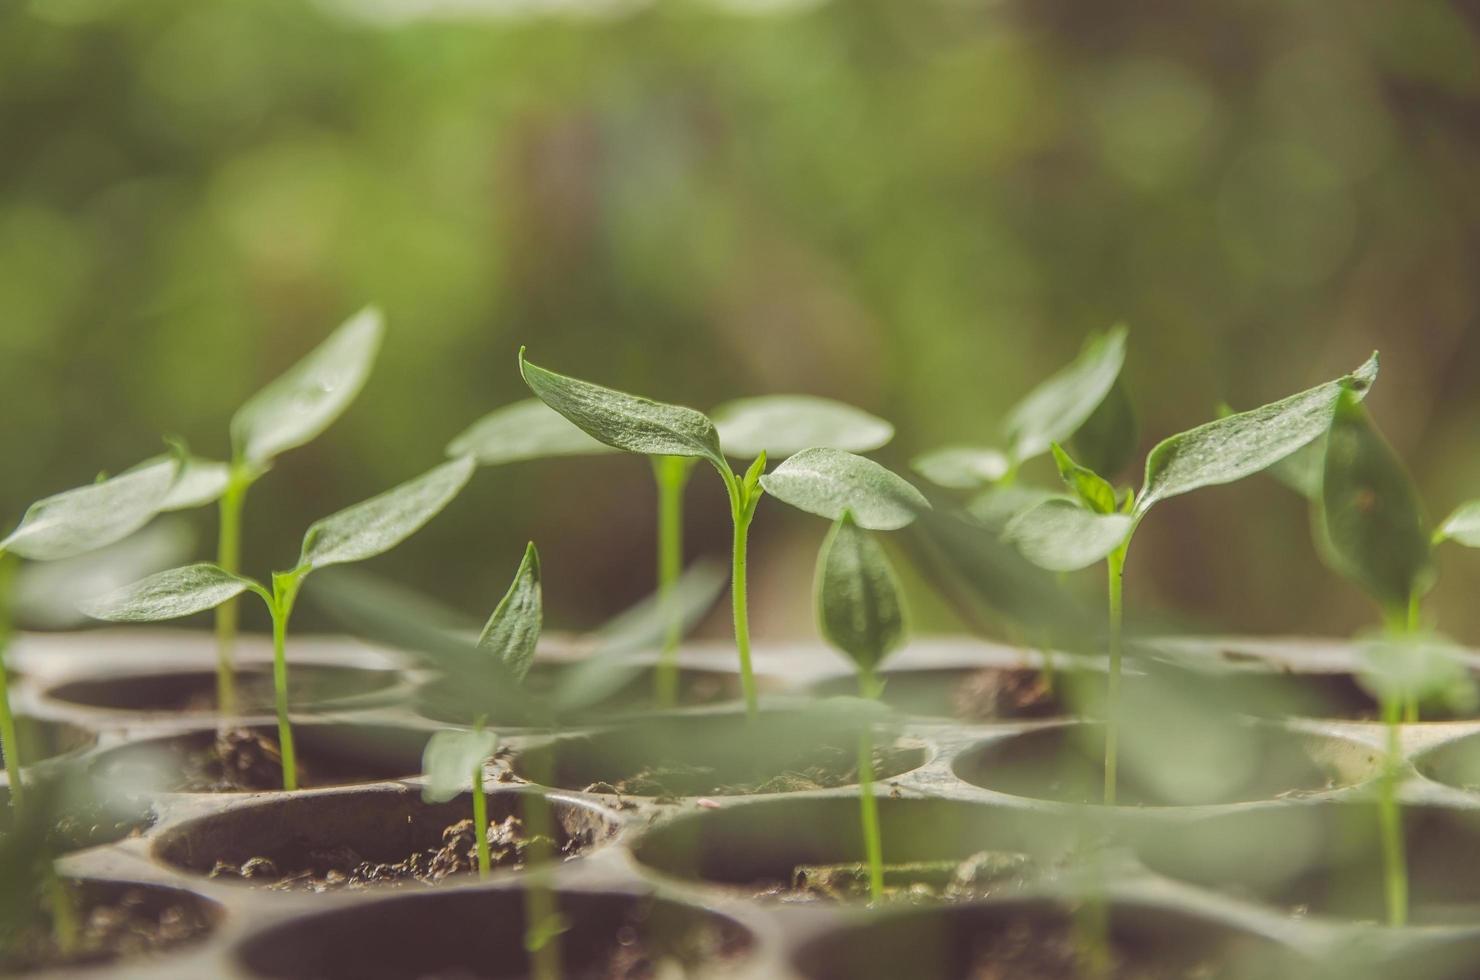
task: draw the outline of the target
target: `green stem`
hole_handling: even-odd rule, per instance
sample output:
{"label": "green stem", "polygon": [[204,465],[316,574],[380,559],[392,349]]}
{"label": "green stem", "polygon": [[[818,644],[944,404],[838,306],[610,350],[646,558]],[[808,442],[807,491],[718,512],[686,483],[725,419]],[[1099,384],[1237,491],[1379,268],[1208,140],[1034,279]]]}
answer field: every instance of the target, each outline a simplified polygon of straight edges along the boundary
{"label": "green stem", "polygon": [[476,848],[479,878],[486,878],[492,873],[491,857],[488,839],[488,822],[487,801],[484,784],[484,760],[480,759],[474,767],[472,782],[473,789],[472,800],[476,839]]}
{"label": "green stem", "polygon": [[675,706],[678,698],[677,652],[682,630],[681,616],[674,604],[674,589],[682,572],[683,548],[683,514],[684,492],[694,462],[689,457],[659,456],[651,459],[658,490],[658,540],[657,544],[658,598],[667,620],[665,637],[655,678],[655,701],[661,709]]}
{"label": "green stem", "polygon": [[272,614],[274,650],[273,673],[275,702],[284,787],[287,792],[298,789],[295,746],[289,715],[288,680],[286,656],[286,631],[301,580],[299,571],[285,573],[274,573],[272,579],[273,590],[270,605]]}
{"label": "green stem", "polygon": [[1124,567],[1129,540],[1108,556],[1109,664],[1107,690],[1103,801],[1107,806],[1116,804],[1122,649],[1123,587]]}
{"label": "green stem", "polygon": [[1384,886],[1388,924],[1394,928],[1406,925],[1408,908],[1408,884],[1401,814],[1396,792],[1399,765],[1401,757],[1398,722],[1398,704],[1390,698],[1383,705],[1384,720],[1387,727],[1387,753],[1386,770],[1379,786],[1378,814],[1384,865]]}
{"label": "green stem", "polygon": [[[226,489],[218,503],[219,517],[217,565],[233,574],[239,574],[242,517],[247,491],[252,481],[246,467],[233,462]],[[215,609],[215,625],[217,652],[217,695],[218,711],[223,715],[233,715],[236,710],[234,675],[234,651],[239,619],[238,599],[232,598]]]}
{"label": "green stem", "polygon": [[77,948],[80,929],[77,910],[73,897],[61,877],[52,869],[48,874],[47,889],[47,898],[51,913],[53,934],[59,950],[63,956],[70,956]]}
{"label": "green stem", "polygon": [[[523,795],[525,828],[527,843],[526,871],[530,872],[525,890],[525,948],[530,955],[532,980],[559,980],[561,973],[560,937],[563,928],[554,894],[548,879],[549,869],[554,857],[550,847],[553,837],[552,822],[548,801],[541,790],[534,790]],[[542,785],[548,784],[548,773],[532,772],[533,781]]]}
{"label": "green stem", "polygon": [[12,610],[11,596],[18,559],[0,550],[0,750],[4,756],[4,762],[10,789],[11,806],[18,809],[22,802],[24,788],[21,776],[21,755],[15,720],[10,701],[6,654],[11,632]]}
{"label": "green stem", "polygon": [[732,562],[732,608],[735,637],[739,656],[742,689],[748,718],[755,719],[758,715],[758,698],[752,666],[749,631],[746,569],[747,565],[748,531],[758,499],[747,499],[742,485],[732,473],[727,474],[722,471],[731,502],[733,529]]}
{"label": "green stem", "polygon": [[883,898],[883,859],[877,800],[873,790],[874,778],[872,759],[873,748],[871,731],[866,727],[859,733],[858,756],[862,830],[869,870],[871,901],[878,902]]}

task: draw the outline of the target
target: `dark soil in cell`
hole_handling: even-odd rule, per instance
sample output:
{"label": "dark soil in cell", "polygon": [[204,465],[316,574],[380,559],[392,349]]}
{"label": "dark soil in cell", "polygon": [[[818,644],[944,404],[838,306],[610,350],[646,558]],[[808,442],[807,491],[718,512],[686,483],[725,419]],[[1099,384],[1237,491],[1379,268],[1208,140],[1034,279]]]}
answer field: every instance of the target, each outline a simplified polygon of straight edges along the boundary
{"label": "dark soil in cell", "polygon": [[[49,696],[57,700],[94,708],[152,713],[180,713],[211,714],[217,712],[216,677],[214,671],[184,670],[120,675],[67,682],[50,689]],[[289,663],[289,706],[299,708],[354,698],[362,698],[384,690],[396,682],[398,675],[394,670]],[[275,694],[270,665],[256,664],[240,666],[236,673],[237,715],[272,715],[275,709]]]}
{"label": "dark soil in cell", "polygon": [[80,889],[68,885],[76,906],[79,928],[73,947],[63,950],[54,932],[50,915],[45,913],[7,939],[0,954],[0,974],[11,975],[64,967],[90,966],[144,957],[184,945],[205,936],[213,926],[213,914],[201,900],[162,888],[112,886]]}
{"label": "dark soil in cell", "polygon": [[[448,825],[442,832],[440,846],[422,848],[394,862],[366,860],[358,851],[347,845],[315,848],[279,861],[258,855],[238,864],[219,860],[209,875],[213,878],[238,878],[273,890],[321,892],[375,886],[413,884],[435,885],[449,876],[477,871],[476,832],[471,818]],[[495,869],[515,869],[525,867],[530,850],[541,844],[544,851],[568,859],[588,849],[594,843],[590,837],[569,837],[561,844],[546,838],[527,838],[522,821],[513,815],[491,823],[488,829],[491,863]]]}
{"label": "dark soil in cell", "polygon": [[[1039,876],[1040,870],[1028,855],[1014,852],[979,852],[962,861],[935,861],[885,865],[882,903],[923,903],[969,901],[985,898],[1004,890],[1020,887]],[[871,901],[869,870],[866,864],[854,862],[846,864],[795,866],[788,881],[757,881],[751,898],[790,904],[851,902],[864,903]]]}
{"label": "dark soil in cell", "polygon": [[[584,787],[586,792],[674,799],[691,796],[767,794],[825,789],[857,784],[858,780],[857,756],[853,750],[834,745],[821,745],[805,749],[771,767],[769,774],[759,772],[753,780],[725,779],[717,768],[671,760],[661,761],[614,782],[596,782]],[[903,746],[893,745],[874,749],[873,758],[874,773],[896,773],[913,767],[918,750]]]}
{"label": "dark soil in cell", "polygon": [[1216,951],[1210,951],[1205,959],[1195,957],[1189,962],[1167,963],[1149,962],[1112,943],[1106,948],[1090,950],[1073,928],[1024,916],[1006,921],[998,929],[984,933],[972,943],[964,978],[968,980],[1065,980],[1069,978],[1097,978],[1101,980],[1210,980],[1226,975],[1220,972]]}

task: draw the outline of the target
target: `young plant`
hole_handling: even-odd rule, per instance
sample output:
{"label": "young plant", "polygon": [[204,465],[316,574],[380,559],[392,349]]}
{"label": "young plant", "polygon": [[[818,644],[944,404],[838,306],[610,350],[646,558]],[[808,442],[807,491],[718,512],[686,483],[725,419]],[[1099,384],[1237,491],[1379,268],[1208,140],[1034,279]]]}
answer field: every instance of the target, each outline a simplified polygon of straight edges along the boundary
{"label": "young plant", "polygon": [[[876,672],[883,660],[903,643],[905,628],[903,609],[895,574],[882,548],[854,519],[851,510],[845,509],[826,537],[817,564],[815,598],[819,627],[825,639],[849,657],[856,667],[860,697],[877,700],[884,687]],[[871,729],[866,724],[859,734],[858,757],[862,833],[868,862],[871,899],[877,903],[883,895],[883,856],[872,764],[873,749]]]}
{"label": "young plant", "polygon": [[19,806],[26,790],[20,776],[21,761],[14,716],[11,710],[5,656],[14,610],[13,591],[17,562],[21,559],[43,562],[63,561],[114,544],[143,527],[161,511],[175,484],[181,468],[177,459],[166,457],[120,475],[42,499],[29,507],[18,526],[0,542],[0,749],[4,754],[13,805]]}
{"label": "young plant", "polygon": [[1061,447],[1054,453],[1063,479],[1074,496],[1045,501],[1011,519],[1003,533],[1029,560],[1052,571],[1068,572],[1106,560],[1108,573],[1109,661],[1105,746],[1104,803],[1115,803],[1121,666],[1122,591],[1125,559],[1134,533],[1151,508],[1160,501],[1204,487],[1234,482],[1274,465],[1322,435],[1329,426],[1343,391],[1363,397],[1377,376],[1376,354],[1354,373],[1253,410],[1221,418],[1161,441],[1147,458],[1144,482],[1138,495],[1127,489],[1117,493],[1109,482],[1091,470],[1074,462]]}
{"label": "young plant", "polygon": [[275,702],[285,790],[297,789],[296,759],[289,717],[287,664],[285,651],[287,626],[299,592],[310,572],[330,566],[362,561],[390,550],[421,528],[456,496],[472,475],[475,463],[467,457],[443,464],[413,480],[312,524],[304,538],[298,563],[290,570],[271,574],[270,589],[259,582],[206,562],[158,573],[84,604],[83,611],[97,619],[116,622],[163,621],[214,609],[247,591],[254,593],[264,601],[273,621]]}
{"label": "young plant", "polygon": [[1091,335],[1075,360],[1039,384],[1009,411],[1002,427],[1006,449],[975,445],[942,447],[914,458],[911,468],[935,484],[952,489],[979,491],[967,506],[972,515],[998,529],[1016,513],[1046,499],[1047,491],[1017,484],[1016,478],[1024,463],[1049,451],[1051,444],[1068,442],[1098,472],[1114,475],[1131,459],[1139,436],[1136,417],[1119,377],[1126,354],[1127,328],[1120,324],[1104,334]]}
{"label": "young plant", "polygon": [[[642,455],[707,461],[717,470],[729,497],[732,522],[732,602],[734,629],[747,714],[753,718],[759,710],[751,659],[746,582],[748,531],[763,492],[761,482],[768,454],[763,445],[743,474],[732,469],[715,422],[695,409],[657,402],[552,372],[527,361],[521,347],[519,361],[522,376],[537,397],[590,436],[611,447]],[[794,451],[794,441],[801,426],[831,427],[836,421],[824,421],[821,412],[806,407],[811,400],[791,400],[790,409],[768,417],[792,419],[785,425],[772,421],[768,438],[774,438],[779,448]],[[776,472],[792,466],[799,479],[805,480],[806,463],[797,463],[802,456],[826,450],[808,449],[790,457]],[[753,420],[757,414],[754,402],[749,409],[736,410],[729,418],[734,431],[744,433],[747,427],[735,425],[736,418]],[[902,526],[914,517],[912,511],[895,526]],[[843,451],[842,455],[867,464],[866,460]],[[746,442],[744,449],[756,448],[756,442]],[[923,507],[923,498],[909,488]]]}
{"label": "young plant", "polygon": [[[248,489],[270,470],[278,455],[312,441],[345,411],[364,385],[380,347],[384,329],[380,312],[368,307],[346,321],[314,350],[238,408],[230,423],[232,456],[229,464],[191,458],[177,496],[166,509],[184,509],[218,501],[219,524],[216,566],[233,575],[240,571],[242,517]],[[238,623],[236,599],[229,599],[216,606],[217,676],[218,709],[224,716],[235,713],[234,647]]]}

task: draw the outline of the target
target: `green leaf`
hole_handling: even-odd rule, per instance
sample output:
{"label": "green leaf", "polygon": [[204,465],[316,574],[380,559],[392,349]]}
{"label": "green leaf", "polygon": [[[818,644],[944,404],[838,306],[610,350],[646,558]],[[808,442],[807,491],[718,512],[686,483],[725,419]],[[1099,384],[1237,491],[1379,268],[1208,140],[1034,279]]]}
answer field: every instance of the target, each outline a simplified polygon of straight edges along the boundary
{"label": "green leaf", "polygon": [[1118,378],[1096,409],[1074,433],[1071,441],[1075,454],[1084,465],[1096,472],[1113,476],[1121,472],[1135,456],[1139,445],[1139,422],[1123,382]]}
{"label": "green leaf", "polygon": [[832,520],[840,518],[845,510],[851,511],[859,526],[876,530],[892,530],[908,525],[920,510],[929,508],[928,502],[911,484],[876,462],[844,451],[815,447],[793,455],[770,473],[760,477],[760,483],[767,493],[799,509]]}
{"label": "green leaf", "polygon": [[224,494],[231,477],[229,464],[193,457],[187,457],[175,482],[160,508],[164,513],[197,508],[214,502]]}
{"label": "green leaf", "polygon": [[433,734],[424,749],[422,767],[425,782],[422,793],[424,801],[431,803],[447,802],[463,792],[474,789],[475,774],[480,773],[484,764],[494,753],[498,740],[495,732],[480,729],[472,731],[443,730]]}
{"label": "green leaf", "polygon": [[1354,373],[1256,409],[1215,420],[1164,440],[1153,449],[1147,460],[1145,482],[1136,504],[1136,514],[1142,514],[1160,500],[1207,486],[1233,482],[1265,469],[1319,437],[1329,427],[1338,397],[1348,387],[1363,397],[1377,376],[1378,362],[1376,353]]}
{"label": "green leaf", "polygon": [[46,561],[71,557],[109,545],[140,529],[160,511],[176,479],[178,466],[174,458],[165,458],[106,480],[66,491],[31,504],[15,530],[0,543],[0,552],[10,552],[27,559]]}
{"label": "green leaf", "polygon": [[449,503],[467,483],[475,467],[471,457],[464,457],[443,464],[400,486],[314,523],[305,535],[300,558],[300,567],[316,568],[364,560],[388,551],[416,532]]}
{"label": "green leaf", "polygon": [[381,313],[371,306],[350,318],[308,355],[252,397],[237,412],[231,422],[232,445],[237,458],[259,467],[286,451],[302,445],[317,437],[349,406],[364,385],[380,347],[384,329]]}
{"label": "green leaf", "polygon": [[863,673],[872,673],[888,655],[903,643],[905,628],[899,589],[894,572],[881,546],[855,522],[850,511],[845,510],[825,539],[819,555],[815,584],[815,602],[820,630],[827,641],[850,657]]}
{"label": "green leaf", "polygon": [[1467,713],[1474,710],[1477,700],[1474,676],[1466,663],[1464,651],[1447,638],[1434,634],[1384,634],[1367,638],[1357,646],[1359,683],[1382,704],[1387,705],[1409,702],[1443,702],[1452,709]]}
{"label": "green leaf", "polygon": [[966,505],[966,511],[981,527],[1000,532],[1013,517],[1047,500],[1056,499],[1066,499],[1061,492],[1016,482],[1008,485],[992,487],[972,498]]}
{"label": "green leaf", "polygon": [[1008,415],[1005,426],[1012,457],[1021,462],[1047,452],[1052,442],[1065,442],[1088,419],[1109,392],[1120,372],[1125,358],[1127,329],[1119,324],[1103,336],[1094,336],[1086,344],[1078,358],[1036,387]]}
{"label": "green leaf", "polygon": [[542,626],[542,599],[539,556],[532,541],[528,546],[509,589],[499,602],[478,639],[478,647],[492,653],[521,684],[527,675],[534,657]]}
{"label": "green leaf", "polygon": [[613,448],[594,439],[561,415],[534,397],[502,407],[483,417],[449,443],[446,452],[451,458],[471,454],[480,465],[487,466],[543,458],[613,453]]}
{"label": "green leaf", "polygon": [[1404,466],[1374,427],[1355,393],[1347,392],[1339,398],[1328,436],[1322,495],[1328,541],[1338,569],[1366,589],[1392,615],[1404,614],[1411,598],[1428,590],[1433,577],[1430,535],[1424,525],[1417,493]]}
{"label": "green leaf", "polygon": [[51,562],[26,563],[16,575],[13,600],[18,619],[30,628],[63,629],[80,625],[88,619],[80,610],[81,604],[161,570],[173,567],[191,558],[196,539],[187,521],[179,518],[169,518],[153,522],[125,539],[87,554]]}
{"label": "green leaf", "polygon": [[1133,526],[1133,518],[1123,514],[1097,514],[1072,501],[1057,499],[1043,502],[1011,519],[1004,531],[1004,538],[1015,545],[1025,557],[1040,567],[1053,571],[1072,571],[1087,567],[1105,558],[1124,543]]}
{"label": "green leaf", "polygon": [[778,461],[809,447],[823,447],[862,453],[880,448],[892,439],[895,430],[890,423],[842,402],[806,395],[773,395],[734,400],[718,407],[711,414],[724,453],[731,457],[752,458],[763,452]]}
{"label": "green leaf", "polygon": [[1436,541],[1451,540],[1471,548],[1480,547],[1480,500],[1473,500],[1463,504],[1450,514],[1440,526],[1436,534]]}
{"label": "green leaf", "polygon": [[80,608],[92,618],[113,622],[151,622],[180,618],[213,608],[247,591],[261,589],[253,581],[228,572],[214,564],[200,563],[160,572],[102,596],[82,603]]}
{"label": "green leaf", "polygon": [[911,468],[931,482],[943,487],[970,490],[991,485],[1006,475],[1012,466],[1004,453],[992,448],[968,446],[947,446],[922,454],[911,461]]}
{"label": "green leaf", "polygon": [[752,499],[759,484],[760,478],[764,475],[768,459],[766,452],[762,450],[749,466],[741,479],[741,487],[745,499]]}
{"label": "green leaf", "polygon": [[526,360],[521,347],[519,362],[522,376],[537,397],[595,439],[612,447],[639,454],[703,457],[725,472],[729,470],[721,451],[717,432],[710,419],[694,409],[652,401],[546,370]]}
{"label": "green leaf", "polygon": [[1089,509],[1098,514],[1110,514],[1118,511],[1116,492],[1110,483],[1091,470],[1076,463],[1056,442],[1051,448],[1059,473],[1064,482]]}

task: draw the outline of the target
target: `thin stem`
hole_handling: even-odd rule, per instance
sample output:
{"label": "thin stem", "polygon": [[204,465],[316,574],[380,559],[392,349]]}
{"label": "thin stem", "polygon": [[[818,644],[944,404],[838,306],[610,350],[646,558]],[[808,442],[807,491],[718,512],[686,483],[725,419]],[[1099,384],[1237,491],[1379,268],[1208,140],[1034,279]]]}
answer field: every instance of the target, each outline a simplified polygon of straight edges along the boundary
{"label": "thin stem", "polygon": [[24,788],[21,776],[21,754],[16,725],[10,702],[6,654],[11,632],[12,610],[11,598],[15,572],[19,560],[0,550],[0,750],[4,756],[4,763],[10,789],[11,806],[18,809],[23,801]]}
{"label": "thin stem", "polygon": [[730,495],[733,527],[732,566],[732,610],[735,636],[739,657],[742,689],[748,718],[755,719],[758,715],[758,699],[752,665],[749,632],[746,570],[747,564],[748,531],[754,512],[755,500],[747,500],[743,487],[733,474],[722,473]]}
{"label": "thin stem", "polygon": [[484,783],[484,760],[480,759],[475,765],[472,780],[473,792],[472,796],[473,816],[475,827],[478,870],[480,878],[486,878],[492,873],[491,857],[488,839],[488,821],[487,802]]}
{"label": "thin stem", "polygon": [[1122,649],[1123,592],[1124,566],[1128,542],[1108,555],[1109,668],[1107,690],[1103,801],[1107,806],[1116,804]]}
{"label": "thin stem", "polygon": [[[869,871],[871,901],[878,903],[883,897],[883,867],[882,844],[879,822],[877,798],[874,794],[873,749],[871,729],[866,725],[859,734],[858,747],[858,763],[862,830]],[[866,672],[860,675],[860,686],[865,698],[878,690],[877,684]]]}
{"label": "thin stem", "polygon": [[48,873],[47,890],[47,900],[50,907],[52,922],[52,931],[59,950],[63,956],[70,956],[77,948],[80,929],[77,911],[73,897],[64,881],[53,869]]}
{"label": "thin stem", "polygon": [[[218,565],[227,572],[239,575],[242,513],[250,481],[243,467],[234,463],[226,488],[219,502]],[[233,660],[239,613],[238,599],[232,598],[215,609],[215,626],[217,653],[217,710],[224,716],[235,714],[236,707]]]}
{"label": "thin stem", "polygon": [[1399,763],[1401,758],[1398,722],[1398,704],[1389,698],[1383,705],[1384,720],[1387,727],[1387,751],[1386,770],[1379,786],[1378,815],[1384,866],[1384,886],[1388,924],[1393,927],[1400,927],[1406,924],[1408,907],[1408,885],[1401,813],[1396,793]]}
{"label": "thin stem", "polygon": [[[541,790],[534,790],[522,796],[527,846],[526,869],[530,873],[525,891],[525,948],[530,955],[533,980],[559,980],[561,973],[560,937],[563,928],[554,894],[548,883],[549,865],[553,863],[553,855],[550,845],[553,839],[552,824],[548,801]],[[542,785],[548,782],[548,773],[530,772],[533,781]]]}
{"label": "thin stem", "polygon": [[287,627],[301,579],[297,571],[288,573],[274,573],[272,581],[273,589],[270,606],[272,614],[274,649],[273,673],[275,702],[284,787],[287,792],[297,790],[296,754],[289,714],[288,681],[285,646]]}
{"label": "thin stem", "polygon": [[677,652],[682,630],[681,616],[674,603],[674,589],[682,572],[683,550],[683,516],[684,492],[692,467],[693,460],[683,457],[659,456],[653,458],[652,463],[658,490],[658,525],[657,558],[659,603],[667,620],[665,637],[655,678],[655,701],[660,708],[671,708],[677,703],[678,687]]}

